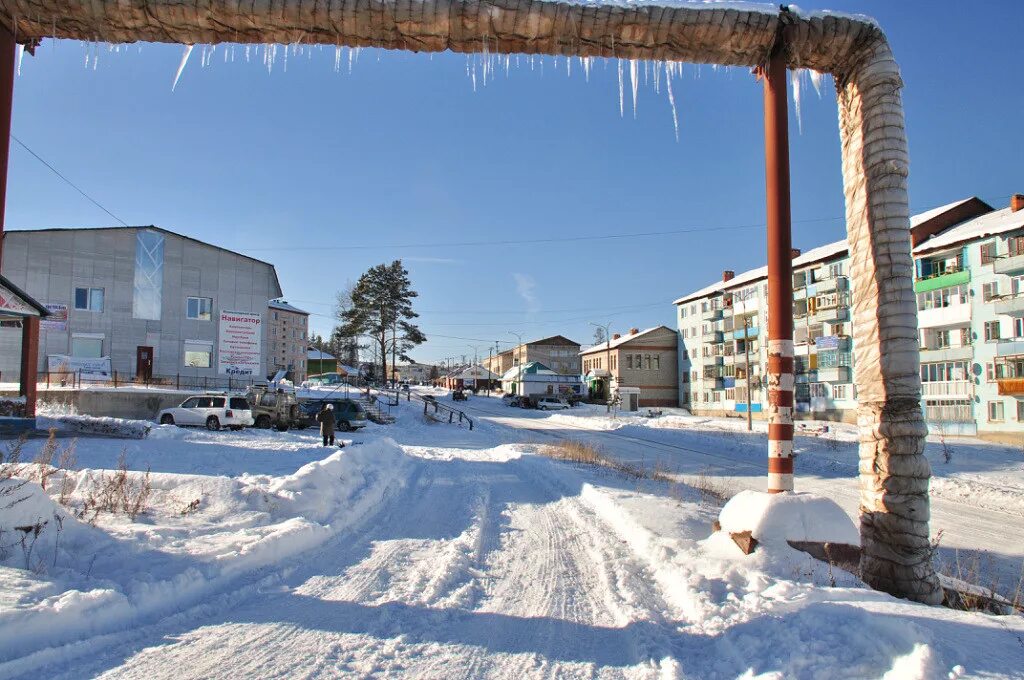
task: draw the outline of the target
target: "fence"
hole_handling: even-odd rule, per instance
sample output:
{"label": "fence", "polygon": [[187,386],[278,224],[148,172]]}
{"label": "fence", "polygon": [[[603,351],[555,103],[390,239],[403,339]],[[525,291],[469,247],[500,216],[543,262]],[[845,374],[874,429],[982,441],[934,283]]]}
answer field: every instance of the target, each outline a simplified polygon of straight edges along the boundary
{"label": "fence", "polygon": [[121,374],[114,370],[110,376],[100,376],[79,371],[39,372],[36,386],[47,389],[60,388],[79,389],[86,385],[116,388],[139,387],[161,387],[178,390],[242,390],[254,384],[265,384],[267,380],[254,376],[244,378],[225,376],[191,376],[178,374],[171,376],[153,376],[146,378]]}

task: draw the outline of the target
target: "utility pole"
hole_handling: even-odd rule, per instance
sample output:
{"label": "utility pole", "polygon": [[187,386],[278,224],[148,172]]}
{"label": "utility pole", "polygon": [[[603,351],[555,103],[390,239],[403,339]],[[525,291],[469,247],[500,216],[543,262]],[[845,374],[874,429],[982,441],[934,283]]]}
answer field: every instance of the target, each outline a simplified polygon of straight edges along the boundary
{"label": "utility pole", "polygon": [[[513,358],[515,363],[518,368],[517,375],[517,392],[519,396],[523,396],[522,375],[522,357],[521,352],[522,342],[520,333],[509,331],[509,334],[515,335],[519,343],[513,351]],[[518,360],[516,357],[517,353],[519,355]]]}
{"label": "utility pole", "polygon": [[591,325],[604,329],[605,333],[606,357],[605,362],[607,366],[608,376],[606,383],[606,413],[610,413],[611,409],[611,376],[610,353],[610,344],[611,340],[610,331],[610,322],[603,325],[590,322]]}
{"label": "utility pole", "polygon": [[752,431],[752,413],[751,390],[751,379],[749,353],[749,342],[750,316],[744,316],[744,344],[745,366],[746,392],[747,432]]}
{"label": "utility pole", "polygon": [[[488,345],[489,354],[488,359],[487,370],[490,374],[492,363],[492,350]],[[488,374],[487,381],[486,394],[488,397],[490,396],[491,380]]]}

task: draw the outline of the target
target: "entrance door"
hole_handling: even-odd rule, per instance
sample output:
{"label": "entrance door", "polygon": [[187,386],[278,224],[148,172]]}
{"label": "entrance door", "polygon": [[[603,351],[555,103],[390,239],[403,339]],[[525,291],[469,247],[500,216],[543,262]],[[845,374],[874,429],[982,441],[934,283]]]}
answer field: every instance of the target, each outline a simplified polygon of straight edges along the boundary
{"label": "entrance door", "polygon": [[139,380],[148,381],[152,379],[153,359],[153,348],[150,346],[137,346],[137,365],[136,378]]}

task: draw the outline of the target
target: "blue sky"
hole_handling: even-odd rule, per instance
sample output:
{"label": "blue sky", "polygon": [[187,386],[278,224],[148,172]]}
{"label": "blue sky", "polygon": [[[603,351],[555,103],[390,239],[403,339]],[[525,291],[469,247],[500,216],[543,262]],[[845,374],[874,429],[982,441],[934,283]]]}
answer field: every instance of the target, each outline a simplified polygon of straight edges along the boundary
{"label": "blue sky", "polygon": [[[278,59],[270,74],[255,51],[247,64],[240,46],[227,63],[221,46],[204,69],[197,46],[174,93],[170,86],[182,54],[181,46],[123,46],[117,51],[52,40],[24,60],[16,83],[13,133],[128,224],[156,224],[275,263],[287,300],[312,312],[313,331],[328,333],[334,293],[373,264],[403,257],[418,291],[422,327],[431,340],[413,355],[423,361],[485,352],[488,345],[558,333],[588,344],[595,323],[611,323],[613,331],[673,322],[672,299],[717,279],[723,269],[745,270],[764,262],[764,185],[761,87],[746,70],[687,66],[672,85],[680,121],[677,142],[663,76],[658,94],[640,69],[637,115],[633,115],[628,71],[625,76],[625,115],[620,117],[617,63],[596,61],[587,80],[578,62],[567,76],[565,60],[519,58],[484,85],[479,62],[475,92],[464,55],[429,55],[363,50],[349,74],[346,55],[335,73],[333,47]],[[800,6],[869,13],[886,29],[902,67],[911,156],[910,197],[915,212],[975,194],[1001,207],[1013,192],[1024,191],[1020,41],[1024,2],[827,1],[801,1]],[[801,132],[791,103],[794,245],[806,249],[844,236],[837,114],[831,80],[825,79],[820,98],[804,83]],[[7,222],[9,228],[116,224],[14,143],[11,154]],[[454,246],[445,243],[523,241],[512,245]],[[597,235],[617,238],[555,242],[542,240]],[[679,229],[691,232],[666,236],[630,236]]]}

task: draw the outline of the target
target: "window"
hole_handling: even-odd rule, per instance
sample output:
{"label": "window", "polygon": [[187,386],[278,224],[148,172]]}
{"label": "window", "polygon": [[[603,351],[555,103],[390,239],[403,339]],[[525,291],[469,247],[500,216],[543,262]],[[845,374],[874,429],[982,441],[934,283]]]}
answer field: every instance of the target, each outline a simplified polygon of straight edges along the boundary
{"label": "window", "polygon": [[73,335],[71,339],[71,353],[73,357],[92,358],[99,358],[103,356],[102,349],[103,340],[102,336],[88,335]]}
{"label": "window", "polygon": [[653,364],[654,370],[660,370],[660,355],[654,355],[652,359],[653,360]]}
{"label": "window", "polygon": [[827,396],[827,385],[823,383],[812,383],[809,387],[809,396],[813,398],[823,398]]}
{"label": "window", "polygon": [[951,346],[950,331],[946,330],[935,331],[935,349],[941,349],[948,348]]}
{"label": "window", "polygon": [[199,401],[199,397],[193,397],[186,400],[181,404],[181,408],[197,408]]}
{"label": "window", "polygon": [[991,362],[986,363],[986,381],[991,382],[995,380],[995,375],[994,364]]}
{"label": "window", "polygon": [[160,320],[162,309],[163,272],[164,260],[164,235],[154,231],[142,230],[137,231],[133,286],[133,318],[147,320]]}
{"label": "window", "polygon": [[1000,339],[1000,320],[994,320],[996,321],[985,322],[984,326],[985,342],[991,342],[996,341]]}
{"label": "window", "polygon": [[1024,421],[1024,401],[1020,400],[1016,400],[1017,412],[1017,421]]}
{"label": "window", "polygon": [[736,392],[735,388],[729,388],[725,390],[725,400],[735,400],[736,396]]}
{"label": "window", "polygon": [[208,321],[212,319],[212,298],[200,297],[190,297],[187,297],[187,304],[186,315],[188,319]]}
{"label": "window", "polygon": [[249,410],[250,407],[247,400],[242,397],[233,397],[229,399],[229,407],[233,409],[242,410]]}
{"label": "window", "polygon": [[185,341],[184,346],[184,366],[194,368],[210,368],[212,364],[212,343],[208,343],[199,341]]}
{"label": "window", "polygon": [[995,241],[983,244],[980,247],[981,264],[983,265],[992,263],[996,258],[996,244]]}
{"label": "window", "polygon": [[837,385],[832,385],[832,398],[835,400],[844,400],[848,398],[848,386],[844,384]]}
{"label": "window", "polygon": [[104,288],[86,288],[75,288],[75,309],[102,313],[104,305]]}
{"label": "window", "polygon": [[988,401],[988,421],[1004,421],[1004,406],[1002,401]]}
{"label": "window", "polygon": [[998,289],[998,282],[996,281],[983,284],[982,288],[983,298],[983,302],[988,302],[998,297],[999,296]]}
{"label": "window", "polygon": [[1020,339],[1024,338],[1024,317],[1017,317],[1012,320],[1013,330],[1013,335],[1015,339]]}

